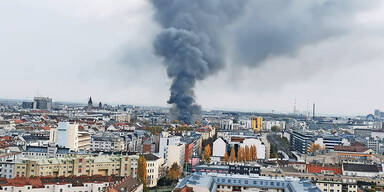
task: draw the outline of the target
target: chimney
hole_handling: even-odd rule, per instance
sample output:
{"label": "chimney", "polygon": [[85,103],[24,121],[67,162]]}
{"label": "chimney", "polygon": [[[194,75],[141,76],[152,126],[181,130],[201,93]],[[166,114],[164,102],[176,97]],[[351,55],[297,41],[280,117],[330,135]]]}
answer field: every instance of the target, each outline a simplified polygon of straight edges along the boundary
{"label": "chimney", "polygon": [[316,105],[317,104],[313,103],[313,119],[315,119],[315,115]]}

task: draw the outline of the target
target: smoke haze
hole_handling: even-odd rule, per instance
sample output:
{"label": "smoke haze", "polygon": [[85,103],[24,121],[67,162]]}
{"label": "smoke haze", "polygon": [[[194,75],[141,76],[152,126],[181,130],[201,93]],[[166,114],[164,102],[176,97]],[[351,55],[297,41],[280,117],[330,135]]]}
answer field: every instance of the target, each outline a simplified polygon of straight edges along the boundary
{"label": "smoke haze", "polygon": [[153,4],[157,11],[155,17],[164,29],[157,37],[154,43],[155,52],[164,58],[164,63],[167,68],[167,74],[172,80],[170,91],[172,92],[168,103],[173,105],[171,112],[173,118],[189,123],[199,118],[201,111],[200,107],[195,101],[194,89],[197,80],[203,80],[207,77],[215,73],[224,67],[224,54],[220,40],[220,34],[224,27],[236,18],[237,14],[241,12],[245,1],[241,0],[234,1],[222,0],[196,0],[192,1],[188,0],[152,0]]}

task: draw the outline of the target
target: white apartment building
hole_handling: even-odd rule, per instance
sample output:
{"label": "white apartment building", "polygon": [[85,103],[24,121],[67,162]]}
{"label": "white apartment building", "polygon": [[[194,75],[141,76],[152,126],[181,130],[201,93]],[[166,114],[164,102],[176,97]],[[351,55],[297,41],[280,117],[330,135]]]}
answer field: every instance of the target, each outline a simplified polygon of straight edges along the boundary
{"label": "white apartment building", "polygon": [[91,151],[122,151],[126,150],[126,147],[124,139],[121,137],[116,135],[112,135],[102,134],[100,135],[93,135],[91,141],[91,148],[90,146]]}
{"label": "white apartment building", "polygon": [[257,156],[257,159],[265,159],[266,155],[266,147],[264,143],[259,139],[253,138],[249,139],[245,139],[241,145],[241,147],[245,147],[247,145],[249,146],[247,147],[254,146],[256,147]]}
{"label": "white apartment building", "polygon": [[50,131],[50,142],[53,143],[57,144],[61,147],[65,147],[75,151],[79,151],[78,134],[78,124],[74,123],[64,122],[59,122],[57,128],[52,128]]}
{"label": "white apartment building", "polygon": [[[218,138],[213,142],[212,151],[212,156],[215,157],[224,157],[225,152],[226,154],[227,145],[226,141],[222,138]],[[230,155],[228,154],[227,154],[228,156]]]}
{"label": "white apartment building", "polygon": [[316,181],[316,186],[323,192],[342,192],[342,183],[337,181]]}
{"label": "white apartment building", "polygon": [[261,129],[266,130],[272,130],[270,129],[274,126],[276,126],[280,127],[281,130],[284,130],[286,126],[286,122],[284,121],[263,121],[263,126],[262,124],[263,128]]}
{"label": "white apartment building", "polygon": [[13,178],[14,172],[14,168],[15,164],[11,162],[0,162],[0,177],[7,178]]}
{"label": "white apartment building", "polygon": [[160,169],[163,163],[163,159],[152,154],[144,154],[147,164],[147,186],[149,187],[153,187],[157,186],[157,183],[160,178]]}
{"label": "white apartment building", "polygon": [[164,161],[167,162],[166,158],[167,158],[168,147],[172,145],[177,145],[181,143],[181,137],[177,136],[170,136],[169,133],[165,132],[162,132],[160,139],[159,146],[159,156],[166,160]]}
{"label": "white apartment building", "polygon": [[185,149],[185,145],[184,143],[180,143],[177,145],[172,145],[168,146],[167,152],[166,165],[168,167],[170,167],[174,164],[172,163],[177,163],[181,169],[184,165]]}
{"label": "white apartment building", "polygon": [[234,128],[233,124],[233,120],[231,119],[223,119],[222,121],[221,119],[220,126],[220,130],[233,130]]}

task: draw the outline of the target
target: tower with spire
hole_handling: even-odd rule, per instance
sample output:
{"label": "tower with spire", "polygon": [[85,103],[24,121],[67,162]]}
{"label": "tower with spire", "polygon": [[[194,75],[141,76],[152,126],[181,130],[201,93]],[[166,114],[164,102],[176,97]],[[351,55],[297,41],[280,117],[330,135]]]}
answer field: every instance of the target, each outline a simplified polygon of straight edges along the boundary
{"label": "tower with spire", "polygon": [[90,110],[92,110],[93,106],[92,98],[90,96],[88,103],[87,109]]}

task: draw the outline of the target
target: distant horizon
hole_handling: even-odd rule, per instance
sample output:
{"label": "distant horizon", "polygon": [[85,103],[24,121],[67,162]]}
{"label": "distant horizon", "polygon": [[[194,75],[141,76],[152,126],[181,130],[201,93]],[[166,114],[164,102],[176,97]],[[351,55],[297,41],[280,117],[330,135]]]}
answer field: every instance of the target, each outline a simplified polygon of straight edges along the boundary
{"label": "distant horizon", "polygon": [[[243,113],[254,113],[273,114],[277,114],[292,115],[295,113],[291,112],[290,112],[274,110],[273,109],[274,113],[272,113],[272,110],[257,110],[259,111],[253,110],[242,109],[230,108],[221,107],[213,108],[206,108],[202,106],[203,110],[207,112],[212,111],[238,112]],[[335,114],[329,113],[327,114],[321,113],[316,114],[319,116],[326,117],[363,117],[374,113],[364,114],[358,114],[354,115],[350,114]],[[121,105],[128,105],[146,107],[164,108],[168,109],[172,107],[170,106],[150,105],[139,105],[135,104],[119,103],[105,103],[101,102],[102,104],[106,104],[114,106]],[[58,103],[75,104],[82,105],[86,106],[88,101],[84,102],[76,101],[67,101],[63,100],[57,101],[53,98],[48,96],[35,96],[38,97],[45,97],[52,98],[53,102],[54,103]],[[3,101],[16,101],[20,102],[25,101],[33,101],[33,97],[30,99],[5,98],[0,98],[0,102]],[[304,111],[298,111],[300,112],[296,114],[298,115],[305,115]],[[98,101],[92,104],[97,105],[100,101]],[[312,108],[310,112],[310,114],[311,118],[312,116]],[[94,98],[91,99],[94,101]],[[372,112],[375,110],[374,108]]]}

